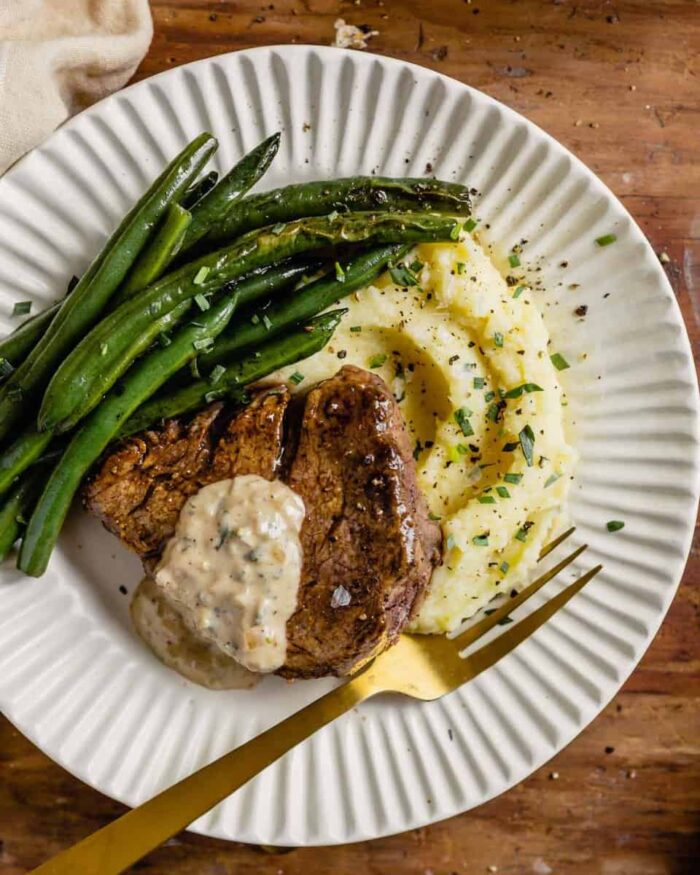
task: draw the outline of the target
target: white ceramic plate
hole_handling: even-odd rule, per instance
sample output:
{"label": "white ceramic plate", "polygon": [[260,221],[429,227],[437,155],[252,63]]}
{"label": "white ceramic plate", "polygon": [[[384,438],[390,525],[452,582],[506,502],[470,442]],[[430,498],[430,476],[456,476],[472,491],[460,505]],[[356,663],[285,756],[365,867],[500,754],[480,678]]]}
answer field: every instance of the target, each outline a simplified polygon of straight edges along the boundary
{"label": "white ceramic plate", "polygon": [[[422,175],[428,161],[438,176],[467,182],[483,193],[475,206],[492,239],[507,247],[526,237],[528,263],[539,263],[548,291],[541,300],[557,348],[574,364],[562,375],[572,403],[581,462],[571,505],[579,542],[590,543],[585,567],[602,560],[606,569],[570,606],[504,661],[461,690],[436,703],[422,704],[387,698],[368,703],[319,733],[194,825],[194,830],[227,839],[286,846],[342,843],[394,833],[463,812],[512,786],[560,750],[600,712],[636,665],[663,618],[678,584],[689,548],[698,492],[698,424],[697,385],[689,344],[671,288],[638,227],[607,189],[561,146],[523,118],[477,91],[436,73],[390,59],[326,48],[290,46],[239,52],[181,67],[139,83],[73,119],[0,180],[0,328],[13,328],[12,303],[18,300],[53,301],[72,274],[81,272],[128,207],[173,154],[204,128],[220,138],[216,167],[223,170],[275,129],[284,133],[280,152],[264,182],[267,188],[291,181],[356,174]],[[131,633],[122,585],[131,590],[139,579],[139,566],[98,523],[75,511],[44,579],[26,580],[7,564],[0,573],[0,703],[9,719],[56,762],[101,791],[133,806],[325,692],[332,682],[286,683],[270,677],[253,692],[213,692],[191,685],[158,663]],[[625,530],[611,536],[604,528],[608,519],[625,519]],[[612,231],[617,243],[601,250],[593,240]],[[571,311],[581,303],[590,306],[586,320],[576,323]]]}

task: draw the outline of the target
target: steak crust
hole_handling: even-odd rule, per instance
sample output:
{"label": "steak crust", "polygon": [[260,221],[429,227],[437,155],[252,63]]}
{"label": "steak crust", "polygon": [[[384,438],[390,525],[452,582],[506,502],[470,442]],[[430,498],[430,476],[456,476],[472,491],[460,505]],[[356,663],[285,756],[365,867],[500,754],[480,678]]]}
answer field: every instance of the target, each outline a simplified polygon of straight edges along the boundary
{"label": "steak crust", "polygon": [[97,474],[83,490],[84,503],[124,544],[142,557],[149,571],[169,539],[174,534],[180,512],[189,497],[206,485],[242,474],[256,474],[270,480],[277,476],[281,461],[284,418],[290,395],[284,387],[258,393],[248,405],[232,418],[219,402],[198,413],[187,425],[176,419],[167,420],[161,430],[150,430],[128,439],[104,460]]}
{"label": "steak crust", "polygon": [[412,449],[398,405],[384,382],[378,376],[348,365],[335,376],[314,387],[307,395],[298,446],[286,481],[304,499],[306,514],[301,533],[304,560],[296,611],[287,623],[287,660],[280,673],[288,677],[315,677],[329,674],[344,675],[394,642],[418,607],[435,564],[440,560],[441,529],[428,519],[426,503],[417,485]]}

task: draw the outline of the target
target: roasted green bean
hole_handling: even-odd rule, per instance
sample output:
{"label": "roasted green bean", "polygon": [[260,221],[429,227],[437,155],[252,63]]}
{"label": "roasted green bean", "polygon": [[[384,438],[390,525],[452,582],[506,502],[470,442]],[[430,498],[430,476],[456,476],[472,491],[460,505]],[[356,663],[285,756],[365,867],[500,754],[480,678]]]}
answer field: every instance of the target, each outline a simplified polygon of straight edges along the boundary
{"label": "roasted green bean", "polygon": [[8,435],[19,421],[29,416],[33,405],[59,363],[84,333],[93,325],[120,284],[169,204],[176,201],[216,148],[216,142],[210,134],[202,134],[189,144],[163,172],[127,215],[70,294],[64,301],[45,333],[27,357],[0,389],[0,440]]}
{"label": "roasted green bean", "polygon": [[463,185],[431,179],[368,177],[351,177],[330,181],[317,181],[295,184],[245,198],[230,209],[224,220],[211,229],[202,245],[217,245],[232,240],[252,230],[277,223],[283,223],[305,217],[325,215],[337,211],[387,210],[414,211],[429,211],[465,215],[471,213],[471,201],[468,189]]}

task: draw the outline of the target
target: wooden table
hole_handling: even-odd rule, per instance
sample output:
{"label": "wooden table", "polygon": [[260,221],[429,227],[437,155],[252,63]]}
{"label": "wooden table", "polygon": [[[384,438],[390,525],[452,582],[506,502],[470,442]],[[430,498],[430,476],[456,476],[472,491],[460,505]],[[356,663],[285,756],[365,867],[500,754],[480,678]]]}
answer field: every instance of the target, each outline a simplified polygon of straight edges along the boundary
{"label": "wooden table", "polygon": [[[684,314],[697,356],[700,322],[700,6],[691,0],[608,2],[604,0],[366,0],[275,0],[269,4],[247,0],[152,0],[156,36],[137,79],[205,56],[260,45],[288,42],[331,44],[337,17],[380,31],[369,42],[373,51],[432,67],[481,89],[527,116],[580,156],[624,202],[659,252]],[[444,875],[480,873],[604,873],[608,875],[651,875],[690,872],[692,858],[700,859],[697,827],[700,800],[698,630],[700,607],[700,559],[696,540],[681,589],[656,640],[621,693],[588,729],[554,760],[511,791],[476,810],[442,823],[388,839],[337,848],[274,852],[183,834],[150,856],[137,869],[171,875],[362,875]],[[0,726],[0,875],[22,873],[122,812],[124,808],[79,783],[46,758],[4,721]]]}

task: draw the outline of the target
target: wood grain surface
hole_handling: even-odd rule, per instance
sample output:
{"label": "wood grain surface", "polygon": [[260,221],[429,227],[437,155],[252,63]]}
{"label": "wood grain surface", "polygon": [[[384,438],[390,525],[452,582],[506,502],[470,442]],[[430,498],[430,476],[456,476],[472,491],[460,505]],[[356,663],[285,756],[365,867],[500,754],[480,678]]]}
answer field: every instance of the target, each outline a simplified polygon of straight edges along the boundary
{"label": "wood grain surface", "polygon": [[[212,54],[261,45],[287,43],[332,44],[336,18],[380,32],[369,40],[370,50],[428,66],[475,86],[519,111],[553,135],[591,167],[625,203],[660,255],[685,317],[697,360],[700,336],[700,6],[691,0],[619,2],[563,0],[276,0],[271,3],[206,0],[152,0],[155,37],[136,79]],[[171,875],[395,875],[470,875],[476,873],[651,875],[699,871],[700,747],[699,671],[700,563],[697,537],[680,591],[657,638],[624,689],[591,726],[552,761],[510,792],[471,812],[442,823],[391,838],[337,848],[284,851],[237,845],[183,834],[147,858],[134,870]],[[0,725],[0,875],[18,875],[117,816],[124,809],[63,772],[4,721]]]}

